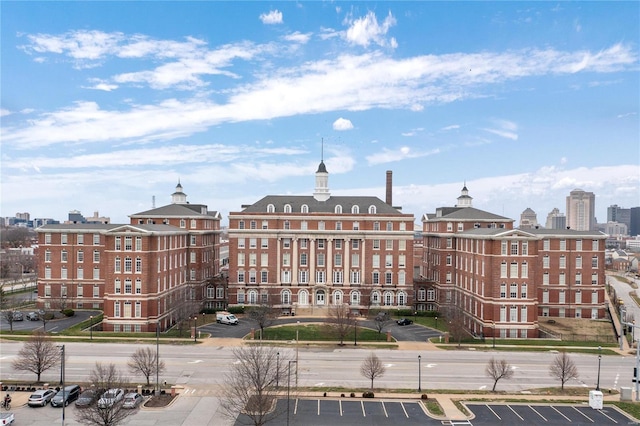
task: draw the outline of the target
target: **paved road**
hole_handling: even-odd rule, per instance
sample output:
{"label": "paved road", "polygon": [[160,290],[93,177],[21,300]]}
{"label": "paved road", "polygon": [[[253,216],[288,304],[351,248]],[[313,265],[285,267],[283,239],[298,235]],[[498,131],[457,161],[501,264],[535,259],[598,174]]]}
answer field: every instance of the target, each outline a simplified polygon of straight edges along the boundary
{"label": "paved road", "polygon": [[[18,331],[27,331],[40,330],[42,331],[45,326],[47,332],[57,333],[83,321],[85,321],[89,319],[91,315],[96,315],[96,311],[90,311],[76,310],[74,317],[65,317],[58,313],[56,314],[58,318],[46,322],[46,326],[42,321],[31,321],[26,319],[26,314],[29,312],[34,311],[34,309],[21,310],[25,316],[24,321],[13,321],[13,330]],[[3,317],[0,320],[0,331],[5,332],[9,331],[10,326]]]}

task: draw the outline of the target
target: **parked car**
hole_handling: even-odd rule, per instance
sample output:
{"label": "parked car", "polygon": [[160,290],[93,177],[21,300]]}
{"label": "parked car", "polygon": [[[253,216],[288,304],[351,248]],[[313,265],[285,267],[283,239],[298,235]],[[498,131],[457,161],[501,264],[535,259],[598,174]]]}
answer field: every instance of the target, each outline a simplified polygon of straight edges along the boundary
{"label": "parked car", "polygon": [[37,321],[40,319],[38,313],[34,312],[29,312],[26,317],[27,317],[28,320],[33,321]]}
{"label": "parked car", "polygon": [[79,397],[81,390],[80,385],[70,385],[61,390],[52,398],[51,403],[51,407],[62,407],[62,405],[66,406],[70,403],[74,401]]}
{"label": "parked car", "polygon": [[14,311],[16,312],[13,312],[12,317],[13,321],[23,321],[24,317],[23,313],[18,311]]}
{"label": "parked car", "polygon": [[397,321],[397,323],[398,325],[403,326],[412,324],[414,322],[411,320],[406,318],[402,318]]}
{"label": "parked car", "polygon": [[92,389],[87,389],[80,394],[75,402],[76,407],[88,407],[94,403],[97,397],[97,392]]}
{"label": "parked car", "polygon": [[237,325],[239,321],[237,317],[234,315],[227,312],[217,312],[216,315],[216,321],[221,324],[233,325]]}
{"label": "parked car", "polygon": [[53,389],[40,389],[42,390],[37,390],[33,393],[31,395],[28,400],[28,406],[44,406],[48,404],[57,392]]}
{"label": "parked car", "polygon": [[98,402],[98,408],[108,408],[118,403],[123,400],[124,396],[124,390],[119,388],[112,388],[103,393],[101,397]]}
{"label": "parked car", "polygon": [[14,413],[0,413],[0,425],[11,425],[15,421],[15,417]]}
{"label": "parked car", "polygon": [[137,408],[143,401],[143,396],[136,392],[132,392],[134,393],[129,393],[124,396],[123,404],[123,408],[131,408],[129,409]]}

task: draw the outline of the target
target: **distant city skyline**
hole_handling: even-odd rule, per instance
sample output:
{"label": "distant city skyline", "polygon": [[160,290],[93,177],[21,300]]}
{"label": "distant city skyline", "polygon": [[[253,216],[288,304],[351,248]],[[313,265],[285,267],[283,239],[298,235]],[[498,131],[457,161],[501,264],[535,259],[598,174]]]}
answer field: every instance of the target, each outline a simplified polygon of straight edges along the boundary
{"label": "distant city skyline", "polygon": [[393,204],[419,218],[441,206],[453,206],[465,182],[476,208],[518,220],[525,208],[533,209],[542,225],[554,207],[566,214],[565,199],[575,188],[595,193],[595,215],[599,223],[606,222],[608,207],[615,204],[625,208],[640,206],[639,68],[640,3],[634,2],[123,2],[0,2],[1,42],[0,169],[2,218],[28,211],[32,217],[65,220],[71,210],[110,217],[113,223],[128,223],[128,215],[151,209],[153,196],[158,206],[167,204],[178,180],[191,201],[220,212],[226,225],[229,214],[268,195],[312,195],[315,171],[321,157],[327,166],[331,194],[385,197],[385,171],[393,170]]}

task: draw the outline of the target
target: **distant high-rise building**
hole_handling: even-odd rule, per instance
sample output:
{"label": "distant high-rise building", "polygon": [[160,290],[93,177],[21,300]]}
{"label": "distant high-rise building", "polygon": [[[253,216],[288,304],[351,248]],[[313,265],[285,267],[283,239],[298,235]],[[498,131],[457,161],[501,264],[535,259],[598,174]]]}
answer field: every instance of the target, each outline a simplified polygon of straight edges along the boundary
{"label": "distant high-rise building", "polygon": [[607,222],[617,222],[626,225],[627,231],[630,227],[631,219],[631,209],[626,208],[622,208],[615,204],[607,207]]}
{"label": "distant high-rise building", "polygon": [[520,219],[520,223],[519,227],[522,229],[529,229],[534,228],[538,225],[537,216],[535,212],[530,208],[526,208],[521,214]]}
{"label": "distant high-rise building", "polygon": [[629,235],[633,237],[640,235],[640,207],[633,207],[629,209],[630,211],[630,218]]}
{"label": "distant high-rise building", "polygon": [[558,208],[554,208],[547,216],[545,227],[549,229],[566,229],[566,216],[560,212]]}
{"label": "distant high-rise building", "polygon": [[30,219],[30,214],[27,212],[23,213],[16,213],[15,217],[23,221],[29,221]]}
{"label": "distant high-rise building", "polygon": [[580,231],[590,231],[596,229],[595,208],[595,195],[593,192],[589,192],[579,189],[574,189],[566,199],[566,207],[567,225],[572,229]]}

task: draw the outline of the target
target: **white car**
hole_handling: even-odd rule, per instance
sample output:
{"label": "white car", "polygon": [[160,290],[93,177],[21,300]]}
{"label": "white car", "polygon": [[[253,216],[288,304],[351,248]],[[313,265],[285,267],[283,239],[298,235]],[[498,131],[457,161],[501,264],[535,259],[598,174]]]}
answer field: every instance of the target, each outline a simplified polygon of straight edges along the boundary
{"label": "white car", "polygon": [[56,394],[56,391],[52,389],[40,389],[32,393],[28,400],[28,406],[43,406],[47,405]]}
{"label": "white car", "polygon": [[123,400],[125,394],[123,389],[117,388],[113,388],[106,391],[98,401],[98,408],[109,408]]}

